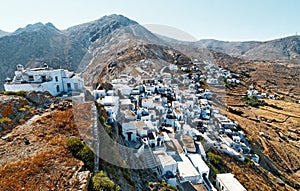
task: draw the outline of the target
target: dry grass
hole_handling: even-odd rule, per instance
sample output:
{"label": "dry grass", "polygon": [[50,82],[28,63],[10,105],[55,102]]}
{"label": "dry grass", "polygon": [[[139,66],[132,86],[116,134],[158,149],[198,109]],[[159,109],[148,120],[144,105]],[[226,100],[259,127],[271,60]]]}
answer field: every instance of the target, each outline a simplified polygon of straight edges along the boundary
{"label": "dry grass", "polygon": [[[244,112],[243,116],[238,116],[231,113],[227,113],[228,117],[238,122],[247,135],[253,143],[256,143],[256,147],[261,149],[264,154],[271,159],[271,160],[283,175],[295,183],[299,184],[300,180],[299,174],[300,162],[300,145],[299,141],[294,140],[290,138],[298,139],[300,135],[288,130],[292,129],[300,131],[300,108],[299,104],[288,102],[281,100],[264,100],[269,104],[275,105],[283,109],[278,109],[268,106],[264,106],[259,108],[247,107],[236,107]],[[260,136],[258,132],[263,132],[270,137],[270,140]],[[278,190],[283,190],[284,188],[279,187]],[[292,190],[291,186],[288,190]],[[271,183],[276,184],[274,181]]]}
{"label": "dry grass", "polygon": [[[79,183],[74,174],[83,163],[73,157],[66,144],[66,138],[73,136],[79,137],[79,132],[74,121],[73,109],[69,109],[65,111],[54,111],[34,118],[33,121],[29,121],[23,125],[17,127],[9,134],[10,140],[8,141],[0,140],[0,151],[4,149],[6,151],[0,155],[0,180],[1,190],[74,190]],[[24,136],[30,141],[30,145],[25,145],[23,141]],[[86,121],[82,121],[78,123],[82,125],[87,124],[87,121]],[[83,114],[88,112],[83,109]]]}

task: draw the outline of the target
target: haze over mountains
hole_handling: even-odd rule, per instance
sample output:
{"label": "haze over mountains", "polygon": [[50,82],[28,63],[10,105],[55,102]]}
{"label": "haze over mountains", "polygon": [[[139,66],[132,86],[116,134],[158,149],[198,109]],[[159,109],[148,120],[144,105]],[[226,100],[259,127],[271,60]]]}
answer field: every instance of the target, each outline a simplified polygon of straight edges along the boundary
{"label": "haze over mountains", "polygon": [[[0,79],[1,89],[6,77],[12,77],[16,64],[21,64],[27,67],[37,66],[46,62],[50,67],[57,68],[63,68],[73,70],[85,71],[86,81],[89,83],[97,81],[99,71],[106,65],[118,59],[118,55],[124,55],[129,48],[142,46],[144,44],[154,44],[157,46],[147,46],[155,49],[152,53],[164,55],[162,52],[176,44],[182,44],[199,48],[207,49],[246,59],[257,60],[283,60],[296,61],[299,59],[300,47],[300,36],[293,36],[265,42],[228,42],[213,40],[202,40],[195,42],[180,42],[176,40],[155,35],[145,28],[137,23],[121,15],[111,15],[102,17],[98,20],[68,28],[67,30],[58,30],[52,23],[43,24],[41,23],[31,24],[17,30],[13,33],[7,33],[0,30],[0,72],[1,74]],[[138,54],[137,48],[134,53]],[[164,57],[159,58],[164,60]]]}

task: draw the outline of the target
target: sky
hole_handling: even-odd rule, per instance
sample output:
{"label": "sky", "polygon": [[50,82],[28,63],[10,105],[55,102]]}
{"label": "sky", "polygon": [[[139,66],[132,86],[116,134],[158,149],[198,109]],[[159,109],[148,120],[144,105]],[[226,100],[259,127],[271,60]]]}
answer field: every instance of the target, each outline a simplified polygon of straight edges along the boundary
{"label": "sky", "polygon": [[60,29],[65,29],[72,26],[98,19],[105,15],[116,14],[121,14],[143,25],[148,25],[169,26],[184,32],[195,39],[213,39],[229,41],[241,41],[256,40],[263,41],[293,35],[300,32],[300,1],[296,0],[0,0],[0,29],[6,31],[11,32],[21,27],[38,22],[46,23],[50,22]]}

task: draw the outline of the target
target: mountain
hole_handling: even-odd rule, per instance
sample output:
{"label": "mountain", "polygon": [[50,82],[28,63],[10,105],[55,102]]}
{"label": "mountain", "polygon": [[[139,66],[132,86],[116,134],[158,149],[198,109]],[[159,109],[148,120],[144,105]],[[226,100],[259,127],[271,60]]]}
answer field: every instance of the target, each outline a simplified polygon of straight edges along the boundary
{"label": "mountain", "polygon": [[0,38],[0,73],[5,75],[0,75],[0,84],[3,84],[5,77],[12,77],[17,64],[21,64],[27,67],[39,66],[43,63],[47,63],[51,67],[58,68],[62,67],[67,69],[72,70],[76,69],[79,62],[80,62],[86,51],[82,45],[72,39],[62,32],[55,28],[52,24],[48,23],[45,25],[41,23],[37,23],[32,25],[29,25],[24,28],[19,29],[10,35]]}
{"label": "mountain", "polygon": [[291,37],[287,37],[269,41],[267,41],[256,46],[255,46],[247,51],[243,54],[242,55],[243,58],[254,60],[296,60],[300,59],[300,36],[289,36]]}
{"label": "mountain", "polygon": [[74,39],[78,41],[82,44],[87,48],[92,44],[97,41],[102,41],[102,44],[106,42],[110,39],[108,36],[112,35],[116,31],[122,29],[126,32],[132,33],[135,37],[155,43],[159,43],[162,41],[150,32],[140,25],[135,21],[131,20],[126,17],[119,15],[114,14],[109,16],[105,16],[97,20],[87,23],[71,27],[64,32],[69,36]]}
{"label": "mountain", "polygon": [[238,56],[242,55],[246,52],[255,47],[261,44],[261,42],[253,41],[237,42],[221,41],[210,39],[204,39],[206,40],[201,40],[194,43],[192,44],[195,46],[201,48],[205,48],[213,50],[218,52],[222,52],[228,54],[232,56]]}
{"label": "mountain", "polygon": [[157,35],[157,36],[170,44],[170,45],[175,46],[181,45],[186,46],[191,46],[199,48],[212,50],[218,52],[227,54],[231,56],[238,57],[249,60],[267,60],[271,61],[278,60],[291,60],[295,61],[299,60],[300,56],[300,36],[291,36],[287,37],[264,42],[256,41],[222,41],[211,39],[206,39],[200,40],[196,42],[190,42],[180,41],[167,37],[161,35]]}
{"label": "mountain", "polygon": [[[136,22],[129,19],[121,15],[112,15],[108,16],[105,16],[95,21],[71,27],[63,31],[58,30],[52,23],[42,24],[43,23],[30,24],[25,27],[17,30],[9,36],[5,36],[0,39],[0,73],[5,75],[0,75],[0,84],[3,84],[6,77],[12,77],[17,64],[21,64],[27,67],[34,67],[46,63],[51,67],[56,68],[64,68],[70,70],[76,70],[79,72],[85,70],[91,60],[98,55],[102,54],[101,50],[112,51],[112,52],[118,49],[111,49],[117,46],[121,46],[125,47],[133,44],[125,44],[126,40],[130,39],[134,42],[144,42],[165,45],[163,41]],[[108,42],[111,46],[105,46]],[[3,86],[1,85],[1,90]]]}
{"label": "mountain", "polygon": [[10,34],[10,33],[0,30],[0,38],[4,36],[6,36]]}

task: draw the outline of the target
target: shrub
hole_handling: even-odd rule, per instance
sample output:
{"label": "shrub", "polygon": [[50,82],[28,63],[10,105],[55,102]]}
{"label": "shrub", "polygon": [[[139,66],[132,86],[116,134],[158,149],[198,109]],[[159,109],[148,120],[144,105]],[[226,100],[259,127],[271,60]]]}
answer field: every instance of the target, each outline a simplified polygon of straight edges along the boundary
{"label": "shrub", "polygon": [[261,100],[259,100],[255,97],[246,97],[248,96],[244,97],[245,103],[250,106],[255,107],[264,106],[266,104],[265,101]]}
{"label": "shrub", "polygon": [[25,105],[24,108],[28,110],[32,108],[31,106],[27,105]]}
{"label": "shrub", "polygon": [[71,139],[70,137],[67,141],[67,144],[70,150],[73,154],[75,157],[79,151],[82,150],[83,146],[84,148],[84,145],[80,139],[73,137]]}
{"label": "shrub", "polygon": [[0,119],[0,124],[9,122],[13,121],[9,118],[7,117],[3,117],[1,118]]}
{"label": "shrub", "polygon": [[93,151],[89,146],[85,144],[83,148],[77,153],[78,157],[78,159],[82,160],[87,168],[91,171],[93,171],[94,167],[94,153]]}
{"label": "shrub", "polygon": [[87,145],[83,143],[82,142],[80,139],[74,137],[67,139],[67,144],[74,157],[84,162],[85,166],[91,171],[93,171],[94,167],[94,153],[92,149]]}
{"label": "shrub", "polygon": [[254,167],[255,165],[255,164],[251,159],[247,157],[246,159],[245,157],[245,161],[250,167]]}
{"label": "shrub", "polygon": [[22,117],[20,120],[19,118],[19,123],[24,123],[25,121]]}
{"label": "shrub", "polygon": [[18,111],[21,112],[25,112],[27,109],[23,107],[21,108],[19,108]]}
{"label": "shrub", "polygon": [[16,92],[8,91],[4,91],[3,94],[6,95],[16,95]]}
{"label": "shrub", "polygon": [[26,93],[26,91],[20,91],[16,92],[10,91],[6,91],[2,93],[5,95],[15,95],[25,97]]}
{"label": "shrub", "polygon": [[233,109],[234,108],[229,107],[228,110],[228,111],[232,113],[240,116],[241,115],[245,112],[242,111]]}
{"label": "shrub", "polygon": [[18,93],[17,91],[15,95],[25,97],[26,93],[26,91],[18,91]]}
{"label": "shrub", "polygon": [[101,171],[97,173],[92,177],[92,190],[97,191],[119,191],[121,190],[119,186],[117,185],[115,185],[115,183],[107,177],[107,175],[102,171]]}
{"label": "shrub", "polygon": [[218,155],[211,152],[208,152],[207,155],[209,159],[212,163],[216,165],[220,163],[221,158],[222,157]]}

